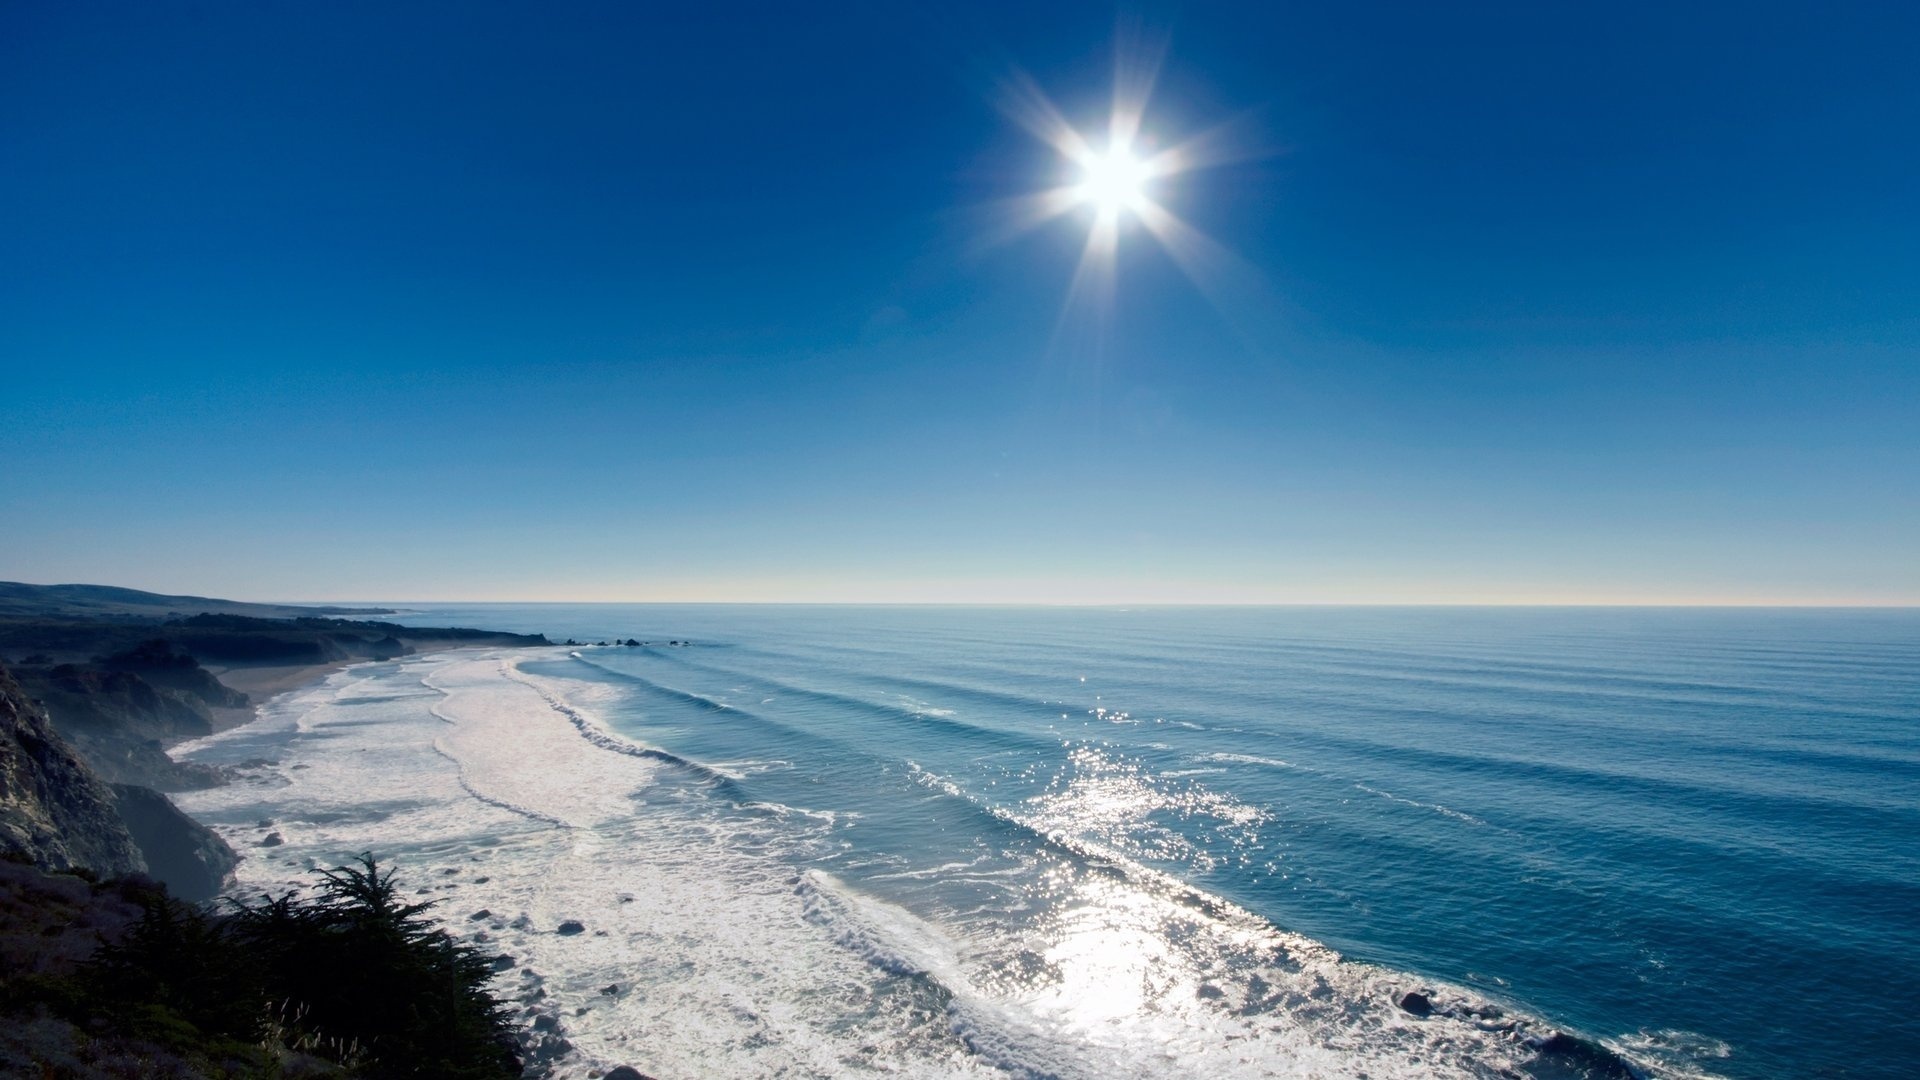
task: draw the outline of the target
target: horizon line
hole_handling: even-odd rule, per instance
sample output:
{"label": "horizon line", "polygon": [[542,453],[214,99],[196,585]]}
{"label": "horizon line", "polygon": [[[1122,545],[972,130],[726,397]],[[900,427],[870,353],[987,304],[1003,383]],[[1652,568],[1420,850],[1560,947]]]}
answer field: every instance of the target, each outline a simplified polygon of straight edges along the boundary
{"label": "horizon line", "polygon": [[1683,601],[1632,600],[1492,601],[1349,600],[1313,601],[1202,601],[856,600],[531,599],[410,599],[406,600],[330,599],[243,601],[294,606],[557,605],[845,607],[1108,608],[1543,608],[1894,610],[1920,610],[1920,600],[1882,601],[1719,600]]}

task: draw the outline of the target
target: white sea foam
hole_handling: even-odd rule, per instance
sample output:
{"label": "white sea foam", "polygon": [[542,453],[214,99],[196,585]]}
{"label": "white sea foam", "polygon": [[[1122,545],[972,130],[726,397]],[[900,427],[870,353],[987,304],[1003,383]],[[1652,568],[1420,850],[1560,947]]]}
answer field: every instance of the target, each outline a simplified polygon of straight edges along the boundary
{"label": "white sea foam", "polygon": [[[400,867],[410,888],[444,900],[442,918],[516,961],[497,984],[528,1010],[556,1016],[571,1051],[552,1043],[554,1075],[573,1078],[623,1062],[660,1076],[1358,1077],[1492,1076],[1520,1066],[1534,1023],[1496,1013],[1463,990],[1428,986],[1440,1012],[1420,1021],[1393,1006],[1410,977],[1357,963],[1069,831],[1067,825],[1119,785],[1127,791],[1152,779],[1089,756],[1081,787],[1066,786],[1009,823],[1048,838],[1021,861],[935,863],[931,879],[1021,878],[1025,897],[950,926],[874,896],[823,870],[847,821],[831,811],[728,800],[710,785],[765,763],[741,761],[719,772],[620,737],[595,715],[614,691],[526,672],[517,654],[465,652],[355,668],[274,704],[257,724],[182,747],[189,756],[228,761],[243,747],[275,746],[276,763],[226,787],[183,795],[180,802],[250,856],[239,869],[243,890],[281,889],[367,849]],[[1256,809],[1175,791],[1170,808],[1244,826]],[[965,799],[959,785],[914,767],[928,788]],[[557,934],[563,919],[583,922],[585,933]],[[271,829],[285,844],[256,846]]]}

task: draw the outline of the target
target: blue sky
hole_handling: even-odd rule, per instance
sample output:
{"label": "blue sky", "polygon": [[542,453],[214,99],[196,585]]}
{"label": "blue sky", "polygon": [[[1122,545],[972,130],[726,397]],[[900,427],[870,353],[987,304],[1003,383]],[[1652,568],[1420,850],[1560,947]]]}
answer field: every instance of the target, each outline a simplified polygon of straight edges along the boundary
{"label": "blue sky", "polygon": [[[1230,5],[683,5],[21,5],[0,8],[0,503],[0,579],[100,582],[251,598],[1201,602],[1920,602],[1920,82],[1908,54],[1920,21],[1905,5]],[[1081,211],[1002,243],[1000,204],[1060,182],[1063,162],[1002,109],[1008,79],[1025,75],[1088,133],[1106,125],[1117,25],[1167,45],[1142,137],[1166,146],[1225,122],[1241,160],[1163,180],[1155,196],[1238,259],[1236,277],[1199,287],[1137,226],[1120,236],[1113,310],[1104,323],[1065,299],[1088,229]]]}

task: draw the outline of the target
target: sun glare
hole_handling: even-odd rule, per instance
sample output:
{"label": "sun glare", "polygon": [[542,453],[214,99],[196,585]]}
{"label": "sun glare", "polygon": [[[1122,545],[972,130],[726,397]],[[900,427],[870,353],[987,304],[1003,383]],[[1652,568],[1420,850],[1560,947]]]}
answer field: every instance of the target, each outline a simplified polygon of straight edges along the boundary
{"label": "sun glare", "polygon": [[1146,163],[1138,158],[1125,145],[1115,145],[1102,154],[1089,154],[1080,163],[1082,171],[1081,183],[1075,190],[1076,196],[1083,202],[1091,205],[1103,214],[1116,214],[1122,209],[1139,210],[1146,203],[1149,172]]}
{"label": "sun glare", "polygon": [[1031,78],[1016,72],[1003,81],[1000,104],[1008,116],[1056,151],[1067,167],[1063,184],[1004,202],[996,238],[1005,240],[1079,210],[1089,210],[1085,245],[1068,291],[1066,310],[1080,308],[1098,314],[1110,310],[1123,233],[1141,233],[1162,248],[1203,292],[1213,292],[1218,283],[1244,276],[1231,254],[1180,217],[1161,200],[1184,174],[1251,157],[1228,122],[1176,143],[1147,123],[1148,108],[1165,44],[1124,38],[1116,42],[1113,94],[1103,139],[1070,121]]}

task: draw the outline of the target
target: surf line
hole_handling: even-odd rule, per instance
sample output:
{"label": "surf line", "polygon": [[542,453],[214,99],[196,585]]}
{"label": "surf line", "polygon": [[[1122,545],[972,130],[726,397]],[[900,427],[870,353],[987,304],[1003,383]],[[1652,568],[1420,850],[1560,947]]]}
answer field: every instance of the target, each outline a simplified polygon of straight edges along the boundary
{"label": "surf line", "polygon": [[[561,818],[484,793],[470,780],[466,764],[443,746],[441,739],[436,737],[431,744],[432,751],[455,766],[457,781],[464,792],[476,801],[559,829],[571,830],[579,827]],[[441,706],[452,693],[432,682],[429,674],[420,678],[421,684],[441,695],[442,701],[429,706],[429,713],[442,723],[451,726],[457,726],[457,722],[443,712]]]}
{"label": "surf line", "polygon": [[580,710],[560,699],[519,670],[512,661],[503,659],[499,663],[503,677],[532,689],[555,712],[563,717],[590,743],[599,748],[626,756],[662,762],[691,772],[705,781],[722,785],[730,783],[731,778],[717,770],[661,749],[636,744],[610,733]]}
{"label": "surf line", "polygon": [[[483,793],[470,782],[465,765],[454,755],[444,749],[439,740],[435,739],[432,745],[433,752],[455,765],[458,783],[466,793],[477,801],[556,828],[570,830],[578,828],[572,822]],[[433,713],[444,722],[451,723],[435,709]]]}

